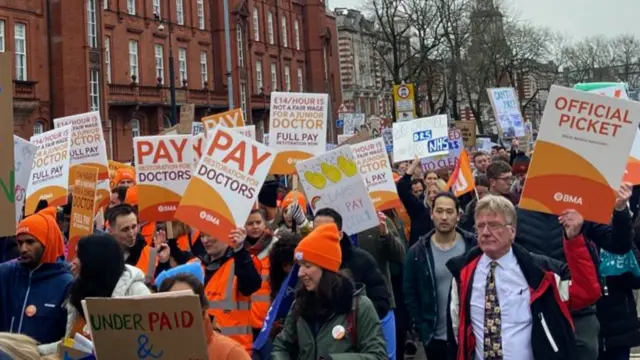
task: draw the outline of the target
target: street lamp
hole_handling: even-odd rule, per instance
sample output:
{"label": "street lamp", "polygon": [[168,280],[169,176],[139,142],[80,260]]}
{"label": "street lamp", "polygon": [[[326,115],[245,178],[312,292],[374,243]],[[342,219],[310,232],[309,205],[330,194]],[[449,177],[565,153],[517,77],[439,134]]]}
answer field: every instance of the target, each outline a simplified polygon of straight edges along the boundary
{"label": "street lamp", "polygon": [[[175,75],[174,62],[172,44],[172,29],[171,22],[169,21],[167,22],[168,26],[169,48],[169,78],[170,82],[171,104],[171,123],[174,127],[177,123],[177,111],[176,98]],[[153,15],[159,24],[157,28],[159,32],[164,32],[164,26],[163,21],[158,14]]]}

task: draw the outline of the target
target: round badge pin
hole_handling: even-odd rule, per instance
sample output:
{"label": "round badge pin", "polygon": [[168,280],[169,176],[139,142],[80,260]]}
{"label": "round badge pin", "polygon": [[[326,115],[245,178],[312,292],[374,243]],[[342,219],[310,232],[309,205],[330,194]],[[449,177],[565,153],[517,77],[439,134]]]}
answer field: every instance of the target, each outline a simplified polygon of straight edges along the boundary
{"label": "round badge pin", "polygon": [[344,327],[340,325],[336,325],[332,330],[332,335],[334,339],[338,340],[342,339],[345,335],[346,332]]}
{"label": "round badge pin", "polygon": [[25,311],[25,315],[29,317],[31,317],[35,315],[37,311],[37,309],[35,305],[30,305],[26,307]]}

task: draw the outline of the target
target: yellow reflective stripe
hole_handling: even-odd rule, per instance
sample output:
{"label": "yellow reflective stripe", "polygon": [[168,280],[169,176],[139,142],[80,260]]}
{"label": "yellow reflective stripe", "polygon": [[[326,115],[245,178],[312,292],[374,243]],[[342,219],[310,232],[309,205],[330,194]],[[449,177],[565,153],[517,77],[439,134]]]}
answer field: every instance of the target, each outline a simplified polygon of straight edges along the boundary
{"label": "yellow reflective stripe", "polygon": [[268,295],[255,294],[251,296],[251,300],[257,302],[270,302],[271,300],[269,295]]}

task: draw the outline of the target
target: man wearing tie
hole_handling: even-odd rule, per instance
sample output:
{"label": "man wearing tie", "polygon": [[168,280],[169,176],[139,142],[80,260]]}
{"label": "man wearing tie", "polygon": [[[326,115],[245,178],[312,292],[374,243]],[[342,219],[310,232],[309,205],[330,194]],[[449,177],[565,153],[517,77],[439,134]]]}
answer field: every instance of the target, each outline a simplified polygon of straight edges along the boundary
{"label": "man wearing tie", "polygon": [[597,272],[581,232],[582,218],[576,211],[568,211],[559,218],[565,230],[564,248],[572,281],[561,280],[560,275],[567,271],[545,256],[531,254],[513,241],[516,234],[516,212],[512,203],[504,197],[487,195],[476,206],[475,218],[478,246],[464,255],[451,259],[447,264],[454,277],[451,293],[449,337],[451,341],[451,358],[458,360],[575,360],[575,340],[570,310],[583,308],[596,302],[601,293]]}

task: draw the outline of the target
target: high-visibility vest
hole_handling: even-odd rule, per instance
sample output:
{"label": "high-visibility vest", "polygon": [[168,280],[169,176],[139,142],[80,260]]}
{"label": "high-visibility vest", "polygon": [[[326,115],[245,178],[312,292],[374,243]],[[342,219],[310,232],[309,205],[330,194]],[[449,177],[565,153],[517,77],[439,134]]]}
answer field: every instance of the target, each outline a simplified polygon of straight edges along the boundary
{"label": "high-visibility vest", "polygon": [[193,231],[195,232],[191,233],[184,234],[178,237],[176,241],[177,243],[178,248],[183,251],[190,251],[194,243],[198,238],[200,236],[200,232],[198,231]]}
{"label": "high-visibility vest", "polygon": [[145,246],[142,251],[139,260],[135,266],[144,272],[145,276],[145,282],[149,283],[153,282],[156,268],[158,263],[157,248],[150,246]]}
{"label": "high-visibility vest", "polygon": [[[232,258],[226,261],[214,274],[205,286],[205,293],[207,297],[209,307],[208,314],[214,317],[220,329],[222,334],[228,336],[242,345],[250,355],[252,350],[253,336],[250,320],[251,316],[251,301],[250,297],[243,296],[237,289],[237,279],[235,275],[235,260]],[[259,262],[254,257],[254,265],[260,266]],[[198,259],[193,259],[188,262],[199,261]]]}
{"label": "high-visibility vest", "polygon": [[273,237],[271,243],[257,255],[257,259],[261,262],[261,275],[262,281],[261,288],[251,296],[251,325],[253,329],[261,329],[270,305],[270,286],[269,281],[270,264],[269,253],[273,245],[277,241],[277,237]]}

